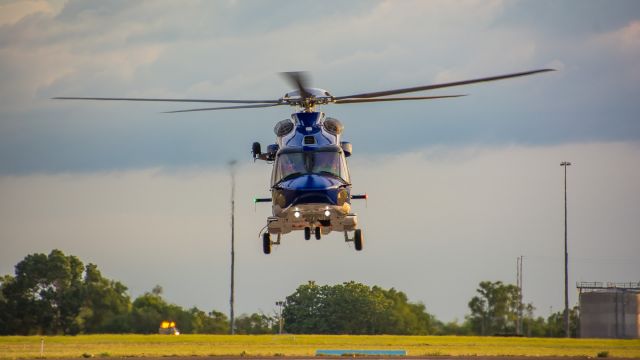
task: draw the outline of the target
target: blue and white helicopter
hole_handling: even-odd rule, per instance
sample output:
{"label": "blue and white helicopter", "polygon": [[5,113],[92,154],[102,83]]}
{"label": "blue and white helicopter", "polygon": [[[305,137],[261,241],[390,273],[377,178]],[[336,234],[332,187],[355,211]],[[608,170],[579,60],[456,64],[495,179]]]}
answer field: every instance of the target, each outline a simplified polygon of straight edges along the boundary
{"label": "blue and white helicopter", "polygon": [[[506,79],[553,71],[553,69],[540,69],[529,71],[453,82],[341,96],[335,96],[323,89],[309,87],[307,78],[303,72],[288,72],[283,74],[297,89],[287,93],[282,98],[271,100],[126,98],[80,97],[57,97],[53,99],[177,102],[244,104],[238,105],[170,111],[166,113],[235,109],[260,108],[279,106],[292,106],[298,109],[289,119],[280,121],[275,125],[276,143],[267,146],[266,152],[262,152],[260,143],[253,143],[252,152],[254,160],[262,160],[273,164],[271,180],[271,198],[256,198],[254,202],[272,202],[272,212],[261,234],[264,254],[271,254],[272,245],[280,245],[282,235],[299,230],[304,231],[305,240],[309,240],[313,234],[316,239],[333,231],[344,233],[345,242],[353,242],[359,252],[363,247],[363,234],[358,225],[357,215],[352,212],[351,201],[355,199],[366,199],[367,195],[351,194],[351,182],[346,158],[352,155],[352,144],[341,140],[344,128],[339,120],[328,117],[316,108],[321,105],[435,99],[458,97],[466,95],[449,95],[398,97],[389,96]],[[271,234],[277,237],[275,241],[271,239]]]}

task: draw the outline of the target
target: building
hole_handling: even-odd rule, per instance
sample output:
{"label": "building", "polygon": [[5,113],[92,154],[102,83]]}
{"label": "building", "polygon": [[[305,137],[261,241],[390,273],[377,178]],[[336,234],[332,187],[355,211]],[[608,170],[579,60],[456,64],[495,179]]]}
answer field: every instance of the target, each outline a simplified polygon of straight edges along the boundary
{"label": "building", "polygon": [[640,283],[613,283],[591,282],[579,282],[577,286],[579,293],[580,325],[579,330],[580,338],[640,338]]}

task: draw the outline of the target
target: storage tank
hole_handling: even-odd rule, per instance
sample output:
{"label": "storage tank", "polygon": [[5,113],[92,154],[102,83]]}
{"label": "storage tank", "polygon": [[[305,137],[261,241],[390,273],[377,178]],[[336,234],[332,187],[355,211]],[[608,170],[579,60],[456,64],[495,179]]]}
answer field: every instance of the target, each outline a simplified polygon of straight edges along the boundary
{"label": "storage tank", "polygon": [[635,339],[640,338],[640,283],[602,283],[596,282],[586,283],[578,283],[579,295],[580,319],[580,338],[630,338]]}

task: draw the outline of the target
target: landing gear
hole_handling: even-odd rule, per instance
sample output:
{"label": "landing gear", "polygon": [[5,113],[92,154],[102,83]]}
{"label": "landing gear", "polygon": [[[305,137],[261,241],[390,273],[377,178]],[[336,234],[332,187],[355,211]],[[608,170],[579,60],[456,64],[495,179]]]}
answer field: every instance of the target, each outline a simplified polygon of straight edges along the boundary
{"label": "landing gear", "polygon": [[252,155],[254,159],[254,161],[259,158],[260,158],[261,152],[261,146],[259,142],[254,142],[252,145]]}
{"label": "landing gear", "polygon": [[315,236],[316,240],[320,240],[321,238],[321,228],[319,227],[315,227]]}
{"label": "landing gear", "polygon": [[305,240],[310,240],[311,236],[311,231],[310,227],[305,227],[304,230],[304,236]]}
{"label": "landing gear", "polygon": [[263,238],[263,250],[264,254],[270,254],[271,252],[271,246],[272,244],[270,234],[267,232],[266,231],[263,235],[262,240]]}
{"label": "landing gear", "polygon": [[354,234],[353,238],[349,238],[346,230],[344,233],[345,242],[354,242],[355,248],[357,251],[361,251],[363,248],[363,239],[362,230],[357,228],[354,232]]}
{"label": "landing gear", "polygon": [[357,229],[355,230],[354,239],[355,248],[357,251],[361,251],[363,247],[363,238],[361,229]]}

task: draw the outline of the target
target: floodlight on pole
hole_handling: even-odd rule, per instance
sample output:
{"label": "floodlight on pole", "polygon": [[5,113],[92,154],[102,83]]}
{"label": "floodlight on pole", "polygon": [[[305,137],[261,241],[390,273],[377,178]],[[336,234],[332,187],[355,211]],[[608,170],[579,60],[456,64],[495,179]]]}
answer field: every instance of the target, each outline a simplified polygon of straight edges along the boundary
{"label": "floodlight on pole", "polygon": [[279,334],[282,334],[283,332],[283,319],[282,315],[283,311],[283,307],[285,304],[285,302],[283,301],[276,301],[275,305],[278,306],[279,310],[278,323],[279,321]]}
{"label": "floodlight on pole", "polygon": [[567,231],[567,167],[571,165],[571,163],[566,161],[562,161],[560,166],[564,167],[564,216],[565,220],[564,225],[564,269],[565,267],[564,276],[565,283],[564,292],[564,297],[565,307],[563,317],[564,323],[565,337],[570,337],[569,313],[568,296],[568,254]]}

